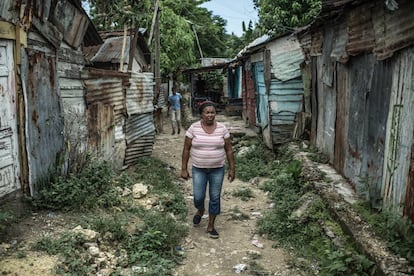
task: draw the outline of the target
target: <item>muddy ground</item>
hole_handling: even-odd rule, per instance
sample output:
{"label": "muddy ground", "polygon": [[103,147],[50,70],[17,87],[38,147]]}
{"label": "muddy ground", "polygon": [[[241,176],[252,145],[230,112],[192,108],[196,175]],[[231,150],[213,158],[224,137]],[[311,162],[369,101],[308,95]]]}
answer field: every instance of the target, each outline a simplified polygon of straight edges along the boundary
{"label": "muddy ground", "polygon": [[[222,199],[222,214],[216,219],[216,228],[220,235],[219,239],[210,239],[206,233],[207,219],[203,218],[199,227],[193,227],[191,223],[194,210],[192,203],[192,195],[191,180],[185,181],[178,178],[181,165],[181,153],[183,145],[185,130],[178,135],[171,135],[171,128],[167,118],[164,118],[163,133],[157,134],[152,155],[169,164],[176,175],[185,196],[189,210],[188,222],[190,229],[188,236],[183,238],[183,243],[179,249],[185,257],[183,263],[176,268],[175,275],[235,275],[239,272],[245,275],[300,275],[289,265],[290,255],[282,249],[271,247],[275,243],[256,234],[256,220],[264,214],[271,204],[264,193],[258,187],[260,180],[253,183],[244,182],[237,179],[231,183],[225,178]],[[53,275],[53,268],[58,260],[42,252],[32,251],[31,245],[45,235],[54,236],[75,227],[71,215],[57,212],[40,212],[31,214],[19,223],[8,239],[0,245],[0,274],[5,275]],[[252,130],[245,128],[241,117],[228,117],[220,115],[216,119],[225,123],[234,134],[255,136]],[[239,198],[232,196],[233,191],[242,187],[249,187],[254,193],[254,198],[244,201]],[[242,220],[238,218],[241,214],[247,218]],[[252,261],[257,262],[253,267]]]}

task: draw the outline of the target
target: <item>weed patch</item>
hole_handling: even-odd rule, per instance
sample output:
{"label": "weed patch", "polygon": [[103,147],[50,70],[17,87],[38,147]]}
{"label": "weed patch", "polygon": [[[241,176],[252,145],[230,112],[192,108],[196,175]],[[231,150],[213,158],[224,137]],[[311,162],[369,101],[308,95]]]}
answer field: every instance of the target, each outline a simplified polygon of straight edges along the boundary
{"label": "weed patch", "polygon": [[170,212],[176,215],[178,215],[181,220],[185,220],[187,213],[187,209],[184,197],[177,183],[175,178],[167,168],[167,165],[156,159],[148,157],[140,159],[134,170],[136,179],[143,182],[150,187],[150,192],[158,195],[160,205],[164,212]]}
{"label": "weed patch", "polygon": [[[97,240],[97,246],[107,249],[109,245],[114,254],[126,254],[121,259],[113,271],[117,275],[124,273],[131,273],[138,275],[171,275],[171,269],[181,260],[182,255],[177,253],[175,249],[188,232],[188,226],[181,222],[186,218],[187,212],[184,198],[169,168],[159,161],[153,158],[143,158],[132,170],[118,174],[105,162],[90,162],[80,171],[65,177],[61,176],[56,178],[50,185],[44,185],[40,193],[40,197],[35,202],[37,207],[75,211],[75,207],[80,208],[84,211],[78,222],[84,229],[91,229],[99,233]],[[56,274],[86,275],[97,272],[96,258],[89,253],[81,236],[70,233],[65,233],[61,237],[54,239],[47,237],[36,243],[33,249],[45,251],[52,255],[59,255],[62,259],[61,263],[56,268]],[[141,206],[130,196],[121,199],[120,192],[125,188],[130,188],[139,181],[148,187],[149,193],[157,198],[157,207],[149,210]],[[131,272],[132,267],[136,270]]]}
{"label": "weed patch", "polygon": [[248,181],[253,178],[258,176],[261,177],[269,177],[272,173],[273,170],[277,169],[278,165],[274,160],[273,154],[261,143],[254,143],[248,147],[250,148],[244,152],[246,153],[241,154],[239,148],[239,152],[236,152],[235,159],[237,166],[237,178],[238,178],[244,181]]}
{"label": "weed patch", "polygon": [[43,182],[41,187],[39,187],[39,194],[33,203],[37,207],[55,210],[90,209],[100,207],[104,208],[119,205],[120,201],[113,180],[116,175],[114,171],[108,162],[91,159],[80,172],[71,174],[67,176],[55,176],[51,182]]}
{"label": "weed patch", "polygon": [[254,196],[253,191],[249,188],[239,188],[234,191],[233,191],[232,195],[235,197],[237,197],[244,201],[248,201],[249,199],[254,198]]}
{"label": "weed patch", "polygon": [[411,265],[414,265],[414,225],[411,221],[397,213],[395,209],[391,207],[386,207],[379,210],[377,208],[373,209],[371,204],[368,200],[363,202],[360,202],[354,205],[359,212],[373,228],[376,233],[387,242],[388,246],[392,251],[408,260]]}
{"label": "weed patch", "polygon": [[0,213],[0,236],[4,233],[8,226],[15,220],[15,216],[9,211],[5,210],[6,211],[1,210]]}
{"label": "weed patch", "polygon": [[[305,194],[312,194],[311,185],[303,181],[301,174],[302,165],[299,161],[294,160],[289,162],[283,162],[272,179],[263,183],[261,188],[268,192],[269,197],[275,204],[273,209],[265,214],[265,216],[258,221],[258,230],[260,234],[266,234],[270,239],[277,240],[280,246],[293,250],[310,262],[306,264],[295,264],[311,274],[328,275],[369,275],[373,263],[360,254],[355,250],[351,241],[346,240],[345,235],[339,227],[330,216],[324,203],[321,198],[309,196],[305,196]],[[335,235],[345,242],[340,246],[334,243],[329,237],[325,235],[323,228],[328,225],[335,230]],[[300,215],[295,215],[305,201],[308,201],[309,206],[302,208],[304,213]],[[312,200],[304,200],[307,198]]]}

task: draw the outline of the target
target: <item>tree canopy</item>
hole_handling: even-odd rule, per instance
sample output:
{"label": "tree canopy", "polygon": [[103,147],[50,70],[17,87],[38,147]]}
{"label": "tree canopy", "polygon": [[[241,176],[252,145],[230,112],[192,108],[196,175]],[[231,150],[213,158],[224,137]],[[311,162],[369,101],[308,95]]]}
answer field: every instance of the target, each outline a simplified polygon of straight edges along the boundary
{"label": "tree canopy", "polygon": [[[207,8],[201,7],[202,4],[211,0],[159,0],[160,12],[161,65],[162,75],[167,75],[180,69],[198,66],[201,55],[196,41],[198,37],[203,57],[232,58],[249,42],[259,35],[251,22],[243,23],[245,34],[241,37],[226,33],[225,29],[227,22],[221,17],[213,14]],[[125,24],[130,28],[141,27],[145,28],[150,32],[155,1],[151,0],[83,0],[89,2],[91,18],[98,30],[118,30],[123,29]]]}
{"label": "tree canopy", "polygon": [[294,28],[308,24],[320,13],[322,0],[253,0],[254,4],[258,11],[259,15],[259,28],[265,33],[276,35],[292,31]]}

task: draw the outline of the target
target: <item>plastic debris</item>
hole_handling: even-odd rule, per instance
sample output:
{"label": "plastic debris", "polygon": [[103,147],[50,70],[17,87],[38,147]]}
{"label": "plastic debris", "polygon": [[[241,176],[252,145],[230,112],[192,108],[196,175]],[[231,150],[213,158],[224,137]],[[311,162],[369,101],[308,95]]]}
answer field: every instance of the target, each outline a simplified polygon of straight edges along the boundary
{"label": "plastic debris", "polygon": [[176,249],[177,254],[182,255],[184,254],[184,250],[183,250],[182,246],[177,246]]}
{"label": "plastic debris", "polygon": [[245,270],[246,270],[247,266],[246,264],[238,264],[233,267],[233,268],[237,274],[239,274]]}
{"label": "plastic debris", "polygon": [[260,241],[256,239],[254,239],[253,241],[252,239],[252,244],[259,248],[263,248],[264,247],[262,243],[260,243]]}

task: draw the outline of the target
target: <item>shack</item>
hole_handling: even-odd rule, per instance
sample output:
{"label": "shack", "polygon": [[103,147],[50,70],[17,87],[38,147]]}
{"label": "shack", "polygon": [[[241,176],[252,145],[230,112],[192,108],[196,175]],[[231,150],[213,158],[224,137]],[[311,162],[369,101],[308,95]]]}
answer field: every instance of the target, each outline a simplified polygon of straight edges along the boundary
{"label": "shack", "polygon": [[328,156],[331,164],[350,181],[357,191],[366,195],[374,208],[392,206],[414,222],[414,160],[413,145],[414,119],[412,112],[414,101],[414,16],[412,12],[414,8],[414,2],[409,0],[393,1],[324,1],[320,18],[310,26],[299,32],[298,36],[306,57],[306,69],[311,80],[310,90],[312,102],[311,143]]}
{"label": "shack", "polygon": [[276,145],[292,140],[304,133],[304,127],[299,127],[302,120],[297,119],[304,117],[299,115],[305,112],[304,107],[304,86],[301,69],[301,65],[305,60],[299,43],[294,35],[286,35],[272,38],[265,35],[253,41],[242,50],[234,61],[230,62],[229,67],[238,74],[237,80],[229,83],[229,90],[242,90],[243,104],[243,118],[249,126],[262,134],[265,144],[271,149]]}

